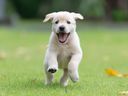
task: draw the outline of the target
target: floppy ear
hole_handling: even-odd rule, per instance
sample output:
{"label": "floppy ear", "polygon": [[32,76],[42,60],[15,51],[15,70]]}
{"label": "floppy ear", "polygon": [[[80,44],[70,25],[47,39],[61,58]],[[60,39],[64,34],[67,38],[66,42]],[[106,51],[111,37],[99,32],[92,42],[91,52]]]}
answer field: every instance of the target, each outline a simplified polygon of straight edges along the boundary
{"label": "floppy ear", "polygon": [[56,12],[54,12],[46,15],[44,20],[42,21],[45,22],[46,22],[53,19],[56,14]]}
{"label": "floppy ear", "polygon": [[84,18],[81,14],[72,12],[73,13],[71,13],[74,18],[77,19],[83,20]]}

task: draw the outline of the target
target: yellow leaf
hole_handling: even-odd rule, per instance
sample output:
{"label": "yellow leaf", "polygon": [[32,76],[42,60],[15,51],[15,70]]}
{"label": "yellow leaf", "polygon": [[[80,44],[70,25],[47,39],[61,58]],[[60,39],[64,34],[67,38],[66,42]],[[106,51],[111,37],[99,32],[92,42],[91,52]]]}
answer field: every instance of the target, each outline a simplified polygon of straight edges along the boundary
{"label": "yellow leaf", "polygon": [[119,96],[128,96],[128,91],[123,91],[119,93]]}
{"label": "yellow leaf", "polygon": [[124,75],[115,70],[111,68],[107,68],[109,69],[106,69],[106,73],[110,76],[114,76],[121,77]]}
{"label": "yellow leaf", "polygon": [[3,51],[1,51],[0,54],[0,60],[2,60],[6,58],[7,56],[7,54]]}
{"label": "yellow leaf", "polygon": [[128,74],[123,74],[123,77],[128,77]]}

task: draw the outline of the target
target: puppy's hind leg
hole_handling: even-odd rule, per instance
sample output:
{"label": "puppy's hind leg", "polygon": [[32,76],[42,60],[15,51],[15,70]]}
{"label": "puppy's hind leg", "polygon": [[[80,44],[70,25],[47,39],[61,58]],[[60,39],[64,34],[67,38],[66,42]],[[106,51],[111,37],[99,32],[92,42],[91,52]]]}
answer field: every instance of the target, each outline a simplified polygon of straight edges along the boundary
{"label": "puppy's hind leg", "polygon": [[78,67],[82,57],[82,54],[81,53],[73,55],[69,63],[68,67],[69,75],[71,79],[73,82],[77,82],[79,80]]}
{"label": "puppy's hind leg", "polygon": [[63,71],[64,71],[62,76],[60,80],[60,84],[63,86],[67,86],[68,84],[68,76],[69,78],[68,73],[68,69],[63,69]]}

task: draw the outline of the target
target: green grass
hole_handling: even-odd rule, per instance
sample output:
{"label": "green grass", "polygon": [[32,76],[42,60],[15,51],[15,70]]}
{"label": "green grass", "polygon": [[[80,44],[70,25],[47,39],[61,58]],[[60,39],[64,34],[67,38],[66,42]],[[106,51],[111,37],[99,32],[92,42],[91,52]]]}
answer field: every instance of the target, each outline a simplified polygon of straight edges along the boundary
{"label": "green grass", "polygon": [[42,68],[44,54],[46,47],[48,43],[50,32],[33,31],[29,30],[8,28],[0,28],[0,52],[6,54],[6,56],[4,59],[0,59],[0,96],[56,96],[118,96],[118,93],[122,91],[128,91],[128,78],[110,77],[106,75],[105,70],[107,68],[113,68],[123,73],[128,73],[128,35],[127,28],[123,29],[117,28],[107,28],[109,27],[102,28],[98,27],[98,28],[93,26],[86,29],[82,28],[77,30],[80,30],[79,35],[81,40],[81,44],[84,54],[84,56],[79,68],[80,80],[78,83],[73,83],[70,81],[68,86],[65,88],[59,85],[59,79],[62,72],[60,70],[55,74],[55,78],[54,83],[50,86],[44,86],[44,81],[43,66]]}

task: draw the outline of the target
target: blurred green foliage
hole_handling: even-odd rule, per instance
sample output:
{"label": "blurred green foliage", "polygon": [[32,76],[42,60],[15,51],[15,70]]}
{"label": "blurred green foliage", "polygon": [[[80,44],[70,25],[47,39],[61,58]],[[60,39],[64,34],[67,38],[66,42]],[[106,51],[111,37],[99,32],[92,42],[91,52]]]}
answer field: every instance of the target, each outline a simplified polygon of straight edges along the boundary
{"label": "blurred green foliage", "polygon": [[127,15],[128,16],[128,14],[127,14],[122,10],[114,10],[112,14],[113,20],[116,21],[123,21],[127,19],[128,19]]}
{"label": "blurred green foliage", "polygon": [[105,15],[104,2],[104,0],[82,0],[82,1],[79,7],[80,12],[84,14],[85,15],[93,17],[96,16],[97,17],[101,17]]}
{"label": "blurred green foliage", "polygon": [[22,18],[35,18],[39,17],[41,18],[45,16],[48,13],[56,11],[60,11],[64,10],[69,11],[79,12],[85,16],[86,18],[94,20],[94,19],[97,20],[97,19],[100,20],[105,19],[105,18],[109,20],[119,21],[123,21],[128,20],[128,0],[113,0],[115,1],[107,0],[12,0],[12,4],[14,5],[15,9]]}
{"label": "blurred green foliage", "polygon": [[39,11],[37,11],[39,6],[41,2],[41,0],[12,0],[13,4],[14,5],[17,12],[24,18],[33,18],[37,16],[37,12]]}

